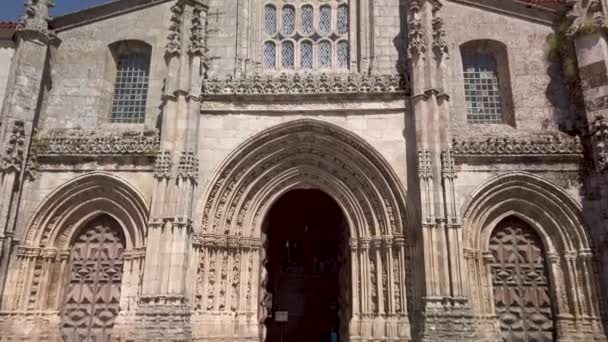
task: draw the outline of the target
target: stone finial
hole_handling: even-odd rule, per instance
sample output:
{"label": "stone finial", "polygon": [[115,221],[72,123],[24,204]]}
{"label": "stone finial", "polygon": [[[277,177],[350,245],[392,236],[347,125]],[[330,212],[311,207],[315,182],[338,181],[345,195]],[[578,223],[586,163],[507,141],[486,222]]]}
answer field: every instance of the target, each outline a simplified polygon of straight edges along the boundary
{"label": "stone finial", "polygon": [[19,20],[17,28],[21,31],[36,31],[48,35],[48,23],[50,19],[49,12],[49,8],[54,6],[55,4],[54,0],[26,0],[24,4],[25,9],[25,13]]}
{"label": "stone finial", "polygon": [[574,36],[581,33],[598,31],[599,30],[606,30],[607,26],[606,18],[602,6],[602,0],[591,0],[587,1],[579,0],[570,0],[571,7],[565,17],[571,22],[571,24],[567,31],[567,35]]}

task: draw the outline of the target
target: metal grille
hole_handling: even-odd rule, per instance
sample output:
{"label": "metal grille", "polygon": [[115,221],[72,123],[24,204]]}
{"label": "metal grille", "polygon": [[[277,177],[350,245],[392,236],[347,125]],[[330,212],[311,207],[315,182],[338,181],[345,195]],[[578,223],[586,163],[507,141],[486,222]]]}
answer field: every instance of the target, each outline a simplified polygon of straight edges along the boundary
{"label": "metal grille", "polygon": [[301,8],[301,30],[303,34],[309,35],[313,33],[314,31],[314,11],[313,7],[309,5],[306,5]]}
{"label": "metal grille", "polygon": [[331,68],[332,62],[332,50],[331,43],[327,41],[323,41],[319,43],[319,66],[322,68]]}
{"label": "metal grille", "polygon": [[276,65],[276,47],[274,43],[272,42],[265,42],[264,45],[263,54],[264,54],[263,58],[263,62],[264,68],[269,69],[275,69]]}
{"label": "metal grille", "polygon": [[294,68],[294,55],[295,55],[293,42],[289,41],[284,41],[282,44],[282,64],[283,68],[290,69]]}
{"label": "metal grille", "polygon": [[71,249],[70,258],[70,277],[65,293],[62,320],[62,336],[64,342],[99,341],[111,341],[111,331],[120,308],[120,298],[123,264],[124,239],[116,222],[106,215],[94,221],[79,235]]}
{"label": "metal grille", "polygon": [[349,45],[348,41],[342,40],[337,43],[337,64],[338,68],[347,68],[349,64]]}
{"label": "metal grille", "polygon": [[282,10],[282,14],[283,32],[284,34],[289,35],[293,34],[295,30],[295,11],[294,7],[290,6],[284,6]]}
{"label": "metal grille", "polygon": [[268,6],[265,6],[264,16],[265,32],[267,35],[271,35],[275,33],[276,32],[277,16],[276,9],[275,7],[271,5],[266,5]]}
{"label": "metal grille", "polygon": [[143,123],[144,121],[149,79],[149,67],[150,55],[145,53],[133,53],[119,57],[117,65],[117,71],[113,97],[112,100],[112,108],[111,121],[119,123]]}
{"label": "metal grille", "polygon": [[308,41],[303,41],[300,45],[300,65],[302,69],[312,69],[313,65],[313,47],[312,42]]}
{"label": "metal grille", "polygon": [[338,7],[337,16],[337,30],[339,34],[344,34],[348,32],[349,20],[348,6],[344,5],[342,5]]}
{"label": "metal grille", "polygon": [[465,54],[463,57],[465,98],[467,110],[467,120],[471,123],[503,123],[502,110],[502,106],[499,87],[499,83],[497,75],[496,61],[491,55],[483,54]]}
{"label": "metal grille", "polygon": [[325,33],[329,33],[331,30],[331,7],[327,5],[320,6],[319,25],[320,32]]}
{"label": "metal grille", "polygon": [[492,257],[490,264],[496,314],[499,321],[501,341],[526,341],[549,342],[554,341],[554,322],[552,310],[552,302],[543,245],[539,236],[529,225],[517,218],[511,217],[501,222],[494,230],[490,238],[490,250]]}

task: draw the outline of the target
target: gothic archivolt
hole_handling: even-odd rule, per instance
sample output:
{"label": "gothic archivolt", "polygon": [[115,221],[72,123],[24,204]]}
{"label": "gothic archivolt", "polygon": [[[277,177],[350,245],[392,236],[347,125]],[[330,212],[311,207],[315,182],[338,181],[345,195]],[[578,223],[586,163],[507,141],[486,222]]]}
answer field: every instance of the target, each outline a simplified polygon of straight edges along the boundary
{"label": "gothic archivolt", "polygon": [[[57,324],[57,313],[61,309],[67,279],[66,274],[73,241],[88,224],[97,218],[103,216],[109,217],[117,223],[125,237],[126,249],[123,255],[124,267],[121,286],[120,307],[124,312],[136,309],[145,252],[144,248],[145,229],[148,218],[148,205],[136,189],[120,178],[107,173],[95,172],[78,177],[64,184],[51,193],[35,211],[27,227],[24,238],[16,249],[16,257],[12,261],[2,302],[2,311],[22,312],[24,316],[37,314],[40,330],[48,319],[52,325]],[[50,328],[52,332],[59,333],[58,329]],[[33,337],[37,332],[33,331],[28,334]]]}
{"label": "gothic archivolt", "polygon": [[[465,260],[469,275],[470,298],[477,312],[482,316],[495,314],[495,294],[492,288],[492,275],[490,264],[495,256],[490,253],[490,238],[496,226],[509,217],[514,217],[529,225],[542,241],[550,285],[550,295],[556,319],[556,336],[584,336],[591,339],[602,332],[599,309],[598,284],[594,270],[593,251],[589,233],[582,218],[580,205],[563,190],[538,176],[529,173],[517,172],[492,178],[472,193],[463,207]],[[490,329],[496,328],[494,319],[489,323]]]}
{"label": "gothic archivolt", "polygon": [[[259,310],[258,319],[261,326],[267,312],[263,302],[265,278],[265,254],[263,246],[266,239],[263,227],[265,215],[276,200],[291,189],[302,188],[317,188],[332,196],[343,210],[350,230],[351,279],[353,308],[350,324],[350,337],[360,336],[364,338],[409,336],[409,326],[406,295],[406,284],[409,253],[406,249],[407,229],[411,223],[412,214],[406,209],[405,192],[399,180],[386,161],[368,144],[353,134],[333,125],[313,120],[297,120],[280,125],[260,133],[243,144],[227,158],[211,182],[202,207],[202,223],[196,234],[201,250],[197,289],[202,311],[231,311],[227,294],[244,296],[239,305],[232,306],[253,314]],[[240,283],[240,288],[229,288],[223,279],[231,279],[235,272],[240,273],[239,278],[248,280]]]}

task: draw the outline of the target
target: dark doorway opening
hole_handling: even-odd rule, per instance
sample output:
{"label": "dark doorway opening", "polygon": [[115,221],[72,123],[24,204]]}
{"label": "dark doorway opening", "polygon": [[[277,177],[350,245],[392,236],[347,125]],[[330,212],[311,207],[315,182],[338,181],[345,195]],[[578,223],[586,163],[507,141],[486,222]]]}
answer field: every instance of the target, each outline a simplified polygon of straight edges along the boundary
{"label": "dark doorway opening", "polygon": [[267,219],[266,233],[268,234],[267,261],[268,279],[266,291],[272,295],[271,309],[265,323],[267,328],[267,342],[289,341],[347,341],[348,323],[350,316],[350,265],[348,255],[348,231],[341,209],[334,200],[323,192],[318,190],[292,190],[279,199],[271,209]]}

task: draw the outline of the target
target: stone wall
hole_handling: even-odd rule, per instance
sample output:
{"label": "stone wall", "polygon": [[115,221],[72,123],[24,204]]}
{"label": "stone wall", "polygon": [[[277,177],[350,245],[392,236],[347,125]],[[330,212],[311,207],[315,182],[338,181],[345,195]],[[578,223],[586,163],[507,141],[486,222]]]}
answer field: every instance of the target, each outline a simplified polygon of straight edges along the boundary
{"label": "stone wall", "polygon": [[0,100],[4,101],[5,92],[9,75],[10,68],[13,54],[15,48],[13,40],[0,40]]}

